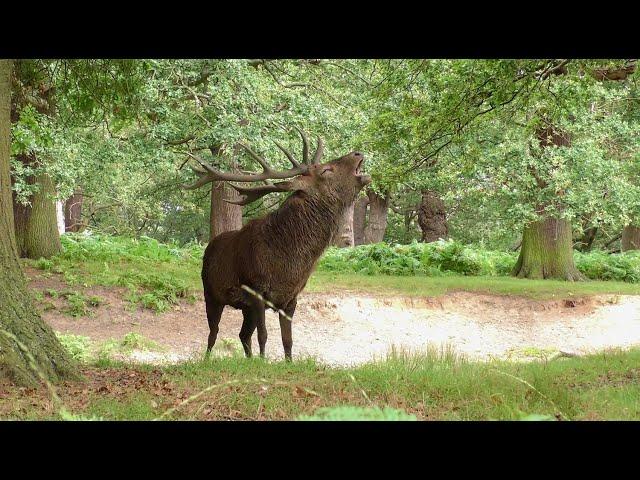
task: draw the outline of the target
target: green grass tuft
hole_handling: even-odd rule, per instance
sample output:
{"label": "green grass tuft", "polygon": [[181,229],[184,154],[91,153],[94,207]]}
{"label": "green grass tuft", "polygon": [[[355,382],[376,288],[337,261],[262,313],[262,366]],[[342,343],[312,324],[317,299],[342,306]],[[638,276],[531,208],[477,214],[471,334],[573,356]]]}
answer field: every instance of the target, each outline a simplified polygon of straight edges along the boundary
{"label": "green grass tuft", "polygon": [[312,415],[300,415],[297,420],[312,421],[413,421],[417,420],[416,416],[408,414],[402,410],[386,407],[382,408],[378,407],[359,407],[345,405],[347,406],[326,407],[319,409]]}
{"label": "green grass tuft", "polygon": [[92,344],[91,338],[81,335],[67,334],[63,334],[59,332],[56,332],[56,336],[71,357],[80,362],[84,362],[89,361]]}
{"label": "green grass tuft", "polygon": [[121,340],[111,339],[102,343],[98,350],[97,357],[103,366],[110,366],[114,355],[119,354],[129,354],[135,350],[150,351],[164,351],[165,349],[156,342],[143,336],[142,334],[135,332],[129,332],[123,336]]}

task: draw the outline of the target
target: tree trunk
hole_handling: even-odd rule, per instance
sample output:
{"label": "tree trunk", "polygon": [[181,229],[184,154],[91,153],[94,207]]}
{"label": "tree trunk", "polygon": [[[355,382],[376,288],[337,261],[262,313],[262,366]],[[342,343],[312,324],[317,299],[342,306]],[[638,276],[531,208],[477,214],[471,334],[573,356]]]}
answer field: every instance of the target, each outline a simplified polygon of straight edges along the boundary
{"label": "tree trunk", "polygon": [[339,229],[332,241],[332,245],[343,248],[344,247],[353,247],[355,243],[354,236],[354,215],[355,201],[346,209],[340,223]]}
{"label": "tree trunk", "polygon": [[26,258],[37,259],[42,257],[48,258],[61,252],[62,248],[57,223],[57,216],[55,198],[55,188],[51,177],[45,173],[41,173],[36,178],[36,182],[39,187],[38,191],[32,196],[30,210],[24,231],[23,245],[24,249],[23,253]]}
{"label": "tree trunk", "polygon": [[[213,181],[211,189],[210,222],[210,241],[223,232],[238,230],[242,228],[242,206],[229,203],[223,200],[236,200],[240,198],[240,194],[225,182]],[[237,159],[241,149],[240,145],[235,145],[231,159],[231,170],[235,172],[238,168]],[[219,156],[221,152],[221,145],[211,145],[209,148],[213,157]]]}
{"label": "tree trunk", "polygon": [[[524,228],[520,254],[512,275],[520,278],[539,279],[551,278],[572,281],[584,280],[584,276],[578,271],[574,264],[572,230],[570,222],[566,219],[544,218],[528,225]],[[551,125],[537,130],[536,135],[543,149],[552,145],[562,147],[571,145],[571,134],[560,130]],[[539,187],[543,188],[547,186],[546,181],[538,175],[535,169],[531,166],[531,171]],[[560,199],[565,192],[560,191],[556,193]],[[544,211],[540,207],[539,212]]]}
{"label": "tree trunk", "polygon": [[30,214],[31,209],[28,205],[24,205],[18,201],[14,192],[13,197],[13,208],[14,228],[15,238],[18,256],[23,258],[25,250],[24,244],[25,232]]}
{"label": "tree trunk", "polygon": [[539,279],[553,278],[572,281],[583,280],[583,275],[576,269],[573,258],[571,223],[565,219],[549,218],[529,224],[524,228],[521,248],[519,257],[512,275],[520,278]]}
{"label": "tree trunk", "polygon": [[[44,172],[27,179],[28,183],[37,185],[38,190],[29,199],[31,205],[24,205],[20,203],[13,196],[13,212],[15,220],[15,234],[19,256],[28,258],[37,259],[42,257],[47,258],[61,252],[61,247],[57,216],[54,184],[50,176]],[[18,159],[29,166],[36,163],[35,155],[19,155]]]}
{"label": "tree trunk", "polygon": [[210,241],[220,234],[227,231],[239,230],[242,226],[242,207],[238,205],[228,203],[223,199],[234,200],[239,198],[238,192],[224,182],[213,182],[211,192],[210,225]]}
{"label": "tree trunk", "polygon": [[621,251],[640,250],[640,227],[635,226],[631,225],[626,225],[623,230],[621,240]]}
{"label": "tree trunk", "polygon": [[365,242],[366,244],[382,242],[383,240],[387,225],[388,206],[389,200],[389,196],[387,193],[384,197],[377,194],[372,189],[367,192],[369,200],[369,216],[368,223],[365,229]]}
{"label": "tree trunk", "polygon": [[422,242],[430,243],[442,239],[448,238],[448,228],[444,203],[436,193],[431,191],[423,191],[422,198],[418,212],[418,220],[422,233]]}
{"label": "tree trunk", "polygon": [[365,196],[359,196],[354,205],[353,221],[354,239],[354,245],[356,246],[364,244],[365,240],[365,234],[367,210],[369,199]]}
{"label": "tree trunk", "polygon": [[67,199],[64,206],[65,226],[65,232],[79,232],[83,229],[82,218],[82,210],[84,197],[81,188],[77,188],[74,192],[72,196]]}
{"label": "tree trunk", "polygon": [[[10,136],[11,60],[0,60],[0,378],[6,378],[20,385],[35,386],[40,382],[34,366],[49,380],[54,381],[61,378],[74,376],[74,366],[50,327],[44,323],[34,307],[27,290],[26,281],[19,264],[14,234],[13,204],[10,184]],[[33,357],[36,365],[32,365],[29,356]]]}

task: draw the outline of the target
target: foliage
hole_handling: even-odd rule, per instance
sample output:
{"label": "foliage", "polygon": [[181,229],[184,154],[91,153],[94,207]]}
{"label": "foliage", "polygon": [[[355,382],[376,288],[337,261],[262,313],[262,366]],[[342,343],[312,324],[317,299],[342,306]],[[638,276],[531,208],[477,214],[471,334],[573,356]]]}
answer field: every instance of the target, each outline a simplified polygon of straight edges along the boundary
{"label": "foliage", "polygon": [[[429,243],[414,242],[408,245],[389,245],[384,243],[360,246],[350,249],[329,248],[318,264],[318,269],[323,272],[354,273],[369,275],[417,275],[440,276],[454,273],[470,276],[506,276],[510,274],[517,259],[517,253],[487,250],[483,248],[462,244],[453,240],[441,241]],[[640,279],[640,252],[632,251],[619,254],[610,254],[599,251],[587,253],[575,252],[576,267],[588,278],[594,280],[610,280],[637,283]]]}
{"label": "foliage", "polygon": [[90,360],[90,351],[92,344],[91,339],[86,336],[70,334],[63,334],[59,332],[56,332],[56,336],[71,357],[78,361],[83,362]]}
{"label": "foliage", "polygon": [[[294,151],[300,151],[295,125],[325,137],[328,158],[357,148],[367,155],[366,169],[373,175],[373,190],[391,192],[393,205],[414,209],[420,189],[428,188],[441,193],[447,210],[451,236],[464,243],[479,243],[495,250],[513,246],[524,223],[546,215],[560,215],[571,219],[578,235],[587,227],[599,227],[597,245],[640,216],[640,188],[637,184],[639,121],[637,71],[622,81],[601,81],[592,74],[598,69],[626,66],[622,60],[331,60],[168,60],[26,60],[16,63],[21,98],[36,94],[41,85],[55,87],[55,114],[41,112],[26,100],[13,127],[13,154],[33,152],[43,159],[43,165],[29,166],[17,161],[13,163],[15,193],[24,201],[37,187],[24,180],[42,167],[55,178],[60,198],[66,198],[77,185],[86,193],[83,217],[92,228],[126,236],[148,235],[166,242],[185,244],[208,239],[209,190],[183,191],[179,185],[191,180],[187,151],[223,168],[255,169],[256,165],[233,147],[239,140],[250,144],[277,167],[287,164],[271,140],[278,140]],[[419,236],[415,221],[405,229],[403,215],[391,212],[386,241],[408,243]],[[541,128],[552,125],[571,136],[571,146],[541,148],[537,138]],[[272,198],[243,209],[245,221],[276,207],[280,199]]]}
{"label": "foliage", "polygon": [[429,243],[419,243],[415,241],[408,245],[390,245],[383,243],[359,246],[352,249],[329,248],[318,264],[319,271],[336,272],[350,272],[371,275],[425,275],[436,276],[452,273],[467,275],[507,275],[515,263],[516,258],[514,254],[484,250],[466,246],[452,240],[444,241]]}
{"label": "foliage", "polygon": [[618,254],[610,254],[600,251],[594,251],[589,253],[584,253],[576,252],[575,257],[576,265],[579,270],[590,279],[610,280],[623,281],[632,283],[636,283],[640,281],[640,251],[630,251]]}

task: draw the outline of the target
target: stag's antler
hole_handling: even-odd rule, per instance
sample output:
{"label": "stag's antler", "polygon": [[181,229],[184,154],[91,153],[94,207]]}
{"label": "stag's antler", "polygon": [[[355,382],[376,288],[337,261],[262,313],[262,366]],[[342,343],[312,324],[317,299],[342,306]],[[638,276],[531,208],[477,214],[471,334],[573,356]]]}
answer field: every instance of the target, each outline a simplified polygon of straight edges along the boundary
{"label": "stag's antler", "polygon": [[[184,189],[195,189],[213,181],[250,182],[265,181],[271,179],[288,179],[306,173],[310,165],[319,163],[322,157],[324,148],[322,139],[318,137],[317,147],[313,157],[309,159],[309,143],[308,138],[302,130],[296,127],[303,141],[303,163],[298,162],[295,158],[285,147],[274,141],[276,145],[287,157],[292,164],[292,168],[282,171],[273,170],[266,161],[245,144],[239,143],[238,145],[248,152],[250,156],[260,164],[263,171],[259,173],[253,172],[241,173],[223,172],[215,168],[197,156],[191,153],[186,154],[196,160],[202,168],[190,167],[200,177],[193,185],[184,185]],[[295,182],[279,182],[281,183],[250,187],[239,187],[231,184],[238,192],[245,196],[241,199],[235,201],[229,200],[224,200],[230,203],[245,205],[254,201],[271,192],[289,191],[295,188]]]}

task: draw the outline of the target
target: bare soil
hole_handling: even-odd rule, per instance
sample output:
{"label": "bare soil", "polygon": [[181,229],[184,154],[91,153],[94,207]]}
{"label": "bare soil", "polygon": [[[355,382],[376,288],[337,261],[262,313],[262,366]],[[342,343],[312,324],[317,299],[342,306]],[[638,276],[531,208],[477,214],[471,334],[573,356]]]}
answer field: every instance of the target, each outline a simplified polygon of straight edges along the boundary
{"label": "bare soil", "polygon": [[[459,292],[436,297],[417,298],[376,296],[355,292],[340,292],[336,294],[304,293],[300,295],[293,327],[294,357],[312,357],[329,365],[354,365],[382,357],[393,347],[414,351],[425,351],[428,345],[448,346],[472,359],[535,357],[537,351],[564,351],[580,354],[611,348],[640,345],[640,297],[608,295],[571,300],[542,301],[518,297]],[[119,288],[75,288],[88,295],[96,295],[106,301],[89,316],[74,318],[64,312],[67,300],[46,298],[50,308],[42,308],[43,317],[56,331],[84,335],[96,341],[119,338],[130,332],[137,332],[167,348],[166,352],[134,352],[132,359],[148,361],[175,361],[204,353],[208,332],[203,300],[183,302],[163,314],[133,306],[123,298],[127,291]],[[223,314],[216,348],[223,354],[231,346],[239,346],[238,335],[242,321],[242,313],[227,306]],[[283,358],[277,313],[267,311],[267,357],[275,359]],[[45,279],[37,269],[27,269],[32,291],[69,289],[57,275]],[[254,334],[254,351],[257,351],[257,340]]]}

